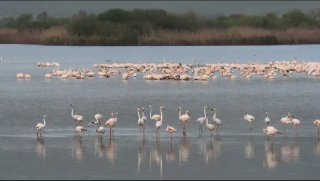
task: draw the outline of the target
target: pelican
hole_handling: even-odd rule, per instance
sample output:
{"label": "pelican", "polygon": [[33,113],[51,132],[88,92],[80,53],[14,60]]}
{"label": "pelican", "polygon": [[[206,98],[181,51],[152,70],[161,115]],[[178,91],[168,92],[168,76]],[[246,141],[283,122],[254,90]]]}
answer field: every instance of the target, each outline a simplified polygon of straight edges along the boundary
{"label": "pelican", "polygon": [[214,122],[217,126],[217,132],[219,132],[219,128],[222,124],[222,120],[216,117],[216,109],[215,106],[212,110],[211,108],[211,111],[214,111],[213,120]]}
{"label": "pelican", "polygon": [[152,106],[150,105],[147,106],[150,108],[150,119],[154,120],[155,121],[160,121],[161,117],[161,115],[160,114],[156,114],[152,115]]}
{"label": "pelican", "polygon": [[71,110],[72,108],[71,112],[71,116],[74,120],[75,121],[78,123],[82,122],[83,120],[83,116],[79,114],[73,114],[73,106],[74,105],[70,104]]}
{"label": "pelican", "polygon": [[202,134],[203,133],[202,126],[205,122],[207,118],[207,113],[206,112],[207,106],[204,106],[204,117],[200,117],[196,120],[199,124],[199,135],[201,133]]}
{"label": "pelican", "polygon": [[167,125],[166,130],[166,132],[170,134],[171,140],[170,138],[171,141],[171,145],[172,143],[172,134],[175,133],[176,133],[176,129],[174,127]]}
{"label": "pelican", "polygon": [[160,121],[157,121],[156,124],[156,130],[157,128],[156,136],[158,139],[159,129],[161,128],[163,119],[163,110],[164,110],[166,109],[162,106],[160,106],[160,118],[161,116]]}
{"label": "pelican", "polygon": [[255,123],[255,117],[251,115],[250,116],[247,112],[246,115],[245,114],[244,119],[248,121],[250,125],[250,131],[253,129],[251,125],[254,121]]}
{"label": "pelican", "polygon": [[42,136],[42,131],[43,133],[46,126],[46,122],[45,118],[48,116],[44,115],[43,116],[43,123],[37,123],[37,124],[34,128],[36,129],[37,133],[37,138],[39,134]]}
{"label": "pelican", "polygon": [[268,115],[268,112],[266,112],[265,122],[266,124],[270,124],[270,119]]}

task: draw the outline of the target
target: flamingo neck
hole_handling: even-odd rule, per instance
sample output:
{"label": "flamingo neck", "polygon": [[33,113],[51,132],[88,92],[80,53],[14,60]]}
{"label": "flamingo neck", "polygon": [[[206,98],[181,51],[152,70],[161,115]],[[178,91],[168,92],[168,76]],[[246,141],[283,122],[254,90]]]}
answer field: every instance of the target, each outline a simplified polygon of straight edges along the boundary
{"label": "flamingo neck", "polygon": [[216,119],[216,111],[214,110],[213,120],[214,119]]}
{"label": "flamingo neck", "polygon": [[161,108],[160,111],[160,115],[161,119],[160,120],[162,124],[163,117],[163,113]]}
{"label": "flamingo neck", "polygon": [[46,126],[46,122],[45,118],[43,118],[43,122],[44,126]]}
{"label": "flamingo neck", "polygon": [[179,109],[179,117],[181,117],[181,106]]}
{"label": "flamingo neck", "polygon": [[73,116],[73,107],[71,111],[71,116]]}
{"label": "flamingo neck", "polygon": [[152,116],[152,107],[150,105],[150,120]]}
{"label": "flamingo neck", "polygon": [[207,115],[205,107],[204,110],[204,117],[207,118]]}
{"label": "flamingo neck", "polygon": [[208,122],[208,118],[204,119],[206,120],[206,125],[208,126],[209,125]]}
{"label": "flamingo neck", "polygon": [[140,111],[138,110],[137,109],[138,114],[138,118],[141,119],[140,115]]}

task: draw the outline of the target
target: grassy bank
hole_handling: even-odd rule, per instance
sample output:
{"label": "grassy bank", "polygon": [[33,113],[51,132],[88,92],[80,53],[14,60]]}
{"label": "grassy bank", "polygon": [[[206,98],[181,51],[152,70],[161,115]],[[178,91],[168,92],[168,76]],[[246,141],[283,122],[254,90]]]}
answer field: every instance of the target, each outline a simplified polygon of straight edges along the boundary
{"label": "grassy bank", "polygon": [[254,15],[236,14],[211,18],[200,17],[196,14],[192,12],[188,12],[181,14],[173,14],[160,9],[137,9],[130,11],[119,9],[113,9],[97,14],[89,14],[82,10],[70,17],[62,18],[51,17],[45,12],[40,13],[35,17],[31,14],[22,14],[18,17],[8,17],[0,19],[0,43],[58,45],[266,45],[289,44],[316,44],[320,43],[320,9],[306,13],[299,10],[295,10],[285,13],[281,16],[271,13],[261,16]]}
{"label": "grassy bank", "polygon": [[30,44],[53,45],[267,45],[290,44],[320,44],[320,29],[311,29],[293,28],[285,30],[267,30],[258,28],[236,27],[225,30],[203,29],[192,32],[184,31],[179,31],[157,30],[152,31],[147,35],[143,35],[139,37],[131,37],[121,38],[114,36],[108,37],[96,35],[86,36],[79,36],[70,34],[65,27],[51,27],[51,28],[44,30],[25,31],[21,32],[16,29],[0,29],[0,43],[5,44]]}

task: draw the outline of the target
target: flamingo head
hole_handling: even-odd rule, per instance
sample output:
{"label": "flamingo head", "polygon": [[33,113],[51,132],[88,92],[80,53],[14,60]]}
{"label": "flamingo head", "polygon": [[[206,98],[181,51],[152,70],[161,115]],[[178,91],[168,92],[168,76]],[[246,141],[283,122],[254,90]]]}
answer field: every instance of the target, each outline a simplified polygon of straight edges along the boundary
{"label": "flamingo head", "polygon": [[205,104],[204,109],[207,109],[209,107],[206,105]]}
{"label": "flamingo head", "polygon": [[137,110],[138,111],[142,110],[138,107]]}
{"label": "flamingo head", "polygon": [[190,116],[191,115],[187,109],[186,114]]}
{"label": "flamingo head", "polygon": [[164,106],[160,106],[160,110],[161,109],[165,110],[165,107]]}
{"label": "flamingo head", "polygon": [[72,103],[71,105],[70,103],[70,107],[73,107]]}
{"label": "flamingo head", "polygon": [[146,107],[150,108],[153,106],[149,105]]}
{"label": "flamingo head", "polygon": [[145,108],[143,107],[141,107],[141,108],[143,112]]}
{"label": "flamingo head", "polygon": [[46,118],[47,116],[48,115],[43,115],[43,118]]}

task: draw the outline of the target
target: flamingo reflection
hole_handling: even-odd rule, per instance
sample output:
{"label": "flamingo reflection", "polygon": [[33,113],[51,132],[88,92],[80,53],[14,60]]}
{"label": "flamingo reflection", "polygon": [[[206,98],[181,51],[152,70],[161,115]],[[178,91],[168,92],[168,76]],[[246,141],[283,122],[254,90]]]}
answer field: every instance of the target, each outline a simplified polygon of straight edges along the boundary
{"label": "flamingo reflection", "polygon": [[163,174],[163,160],[160,148],[160,143],[161,142],[157,141],[157,147],[156,149],[152,149],[150,152],[149,168],[150,169],[151,169],[152,163],[152,161],[155,161],[158,166],[159,166],[160,170],[160,179],[162,178]]}
{"label": "flamingo reflection", "polygon": [[41,137],[37,137],[37,141],[36,148],[35,153],[36,151],[37,156],[45,160],[46,158],[46,152],[45,148],[44,139]]}
{"label": "flamingo reflection", "polygon": [[249,140],[246,145],[244,151],[244,156],[247,158],[253,158],[255,155],[255,146],[254,141],[252,135],[251,137],[250,135]]}
{"label": "flamingo reflection", "polygon": [[276,157],[276,155],[274,149],[274,145],[273,141],[269,142],[269,144],[266,140],[265,143],[265,148],[266,156],[264,161],[263,162],[263,166],[266,168],[270,169],[274,168],[278,165],[278,161]]}
{"label": "flamingo reflection", "polygon": [[72,150],[72,160],[76,159],[76,161],[80,162],[83,158],[84,157],[83,144],[82,146],[83,142],[81,135],[76,134],[73,141]]}
{"label": "flamingo reflection", "polygon": [[109,143],[106,150],[106,155],[110,162],[113,163],[114,163],[115,159],[116,161],[117,155],[117,146],[114,140],[110,137],[109,139]]}
{"label": "flamingo reflection", "polygon": [[179,150],[179,167],[181,167],[181,162],[187,162],[189,158],[190,154],[190,151],[187,139],[185,136],[183,139],[183,143],[180,145]]}

